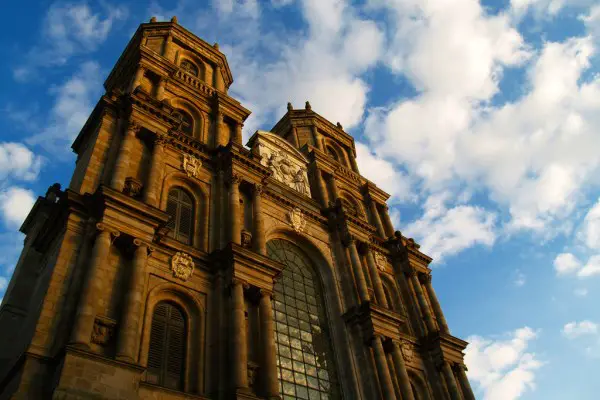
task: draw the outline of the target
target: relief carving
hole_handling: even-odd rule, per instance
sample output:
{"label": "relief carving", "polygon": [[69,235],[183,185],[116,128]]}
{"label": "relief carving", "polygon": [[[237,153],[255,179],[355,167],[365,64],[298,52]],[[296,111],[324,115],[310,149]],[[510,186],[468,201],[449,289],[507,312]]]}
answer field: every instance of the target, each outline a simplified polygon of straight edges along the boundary
{"label": "relief carving", "polygon": [[415,356],[413,347],[411,343],[404,341],[401,346],[402,354],[406,362],[410,363],[414,360]]}
{"label": "relief carving", "polygon": [[306,220],[304,215],[300,209],[300,208],[296,207],[288,213],[288,218],[291,225],[293,229],[297,232],[302,232],[304,229],[306,225]]}
{"label": "relief carving", "polygon": [[190,177],[199,178],[200,173],[200,169],[203,163],[197,158],[187,154],[183,154],[183,161],[182,168],[186,173]]}
{"label": "relief carving", "polygon": [[375,263],[380,271],[385,271],[386,269],[387,262],[387,258],[382,254],[378,252],[374,252]]}
{"label": "relief carving", "polygon": [[111,339],[113,337],[115,324],[113,322],[99,318],[95,318],[91,339],[92,343],[95,343],[101,345],[106,345]]}
{"label": "relief carving", "polygon": [[257,152],[261,160],[261,164],[269,168],[273,178],[291,188],[306,196],[311,196],[306,166],[307,162],[306,158],[290,144],[270,132],[258,131],[251,140],[254,155]]}
{"label": "relief carving", "polygon": [[192,274],[194,269],[194,264],[193,260],[191,256],[185,253],[181,252],[177,252],[171,259],[171,266],[173,273],[175,277],[184,281],[188,280]]}

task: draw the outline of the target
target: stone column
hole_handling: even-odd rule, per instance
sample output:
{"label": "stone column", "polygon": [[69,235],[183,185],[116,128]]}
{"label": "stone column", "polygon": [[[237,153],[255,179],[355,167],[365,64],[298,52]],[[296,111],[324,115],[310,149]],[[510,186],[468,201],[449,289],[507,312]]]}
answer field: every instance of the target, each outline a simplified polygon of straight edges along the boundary
{"label": "stone column", "polygon": [[131,362],[137,361],[136,358],[137,331],[140,323],[140,315],[142,303],[142,293],[144,285],[145,271],[148,254],[148,246],[143,242],[138,239],[134,240],[135,249],[131,274],[130,281],[126,291],[126,295],[123,312],[121,318],[120,327],[118,335],[116,358],[120,360]]}
{"label": "stone column", "polygon": [[431,282],[432,278],[430,274],[420,274],[419,279],[421,283],[425,286],[429,300],[433,309],[437,322],[441,332],[449,334],[449,328],[438,300]]}
{"label": "stone column", "polygon": [[368,197],[369,209],[372,216],[373,222],[377,230],[378,235],[383,238],[387,237],[386,236],[385,233],[380,216],[378,212],[376,203],[374,199],[369,195]]}
{"label": "stone column", "polygon": [[456,380],[451,367],[448,361],[443,360],[441,366],[441,370],[445,380],[446,384],[451,400],[462,400],[456,381]]}
{"label": "stone column", "polygon": [[232,175],[230,180],[229,197],[230,229],[230,241],[238,245],[242,244],[241,243],[241,230],[240,211],[240,207],[239,203],[240,199],[239,188],[240,179],[237,175]]}
{"label": "stone column", "polygon": [[393,236],[395,231],[389,214],[389,210],[388,206],[384,204],[383,207],[383,213],[384,219],[385,231],[387,236],[383,237],[388,237]]}
{"label": "stone column", "polygon": [[299,139],[296,127],[292,127],[292,136],[291,134],[292,143],[296,149],[300,148]]}
{"label": "stone column", "polygon": [[71,342],[89,347],[95,319],[96,317],[96,310],[99,299],[102,295],[103,283],[102,265],[104,265],[109,255],[111,243],[111,233],[118,237],[118,233],[113,233],[102,224],[100,223],[95,226],[100,231],[96,238],[93,249],[92,257],[89,262],[88,271],[85,278],[81,295],[75,319],[74,329]]}
{"label": "stone column", "polygon": [[158,101],[162,101],[164,99],[165,89],[167,81],[167,78],[163,77],[161,77],[158,84],[156,92],[156,98]]}
{"label": "stone column", "polygon": [[144,67],[140,65],[136,71],[136,72],[131,83],[131,85],[129,89],[129,92],[133,92],[136,88],[142,84],[142,81],[145,73],[145,69]]}
{"label": "stone column", "polygon": [[258,254],[266,255],[266,241],[264,223],[264,217],[262,209],[262,200],[263,186],[259,185],[255,185],[253,193],[253,212],[254,226],[253,239],[254,249]]}
{"label": "stone column", "polygon": [[465,400],[476,400],[466,373],[466,366],[462,364],[455,364],[455,369],[458,374],[458,379],[460,383],[462,390],[463,396]]}
{"label": "stone column", "polygon": [[130,163],[130,155],[135,139],[136,133],[140,130],[140,126],[134,122],[130,120],[128,124],[120,146],[116,162],[113,171],[113,176],[111,182],[111,187],[118,191],[122,191],[124,186],[125,179],[129,169]]}
{"label": "stone column", "polygon": [[243,125],[241,122],[237,122],[239,123],[236,123],[235,135],[234,136],[231,140],[236,143],[240,145],[242,145],[242,140],[243,142],[242,135],[242,131]]}
{"label": "stone column", "polygon": [[327,187],[324,179],[321,170],[315,167],[315,175],[319,193],[321,197],[322,204],[325,208],[329,206],[329,199]]}
{"label": "stone column", "polygon": [[402,400],[414,400],[414,396],[407,371],[403,355],[401,350],[400,345],[397,341],[393,341],[392,354],[393,361],[396,372],[398,376],[398,382],[400,387],[400,391],[402,396]]}
{"label": "stone column", "polygon": [[231,337],[232,341],[231,346],[232,360],[231,358],[232,375],[233,390],[241,389],[243,390],[248,388],[247,355],[247,347],[244,294],[244,285],[242,281],[234,279],[231,286],[232,328]]}
{"label": "stone column", "polygon": [[263,377],[264,393],[267,399],[277,398],[279,393],[279,388],[277,372],[274,332],[273,314],[271,300],[271,293],[262,289],[260,292],[259,309],[261,329],[260,331],[261,339],[262,360],[263,364],[261,368]]}
{"label": "stone column", "polygon": [[318,131],[317,127],[314,124],[313,126],[312,124],[311,129],[315,143],[315,145],[319,150],[324,151],[324,148],[322,140],[321,135]]}
{"label": "stone column", "polygon": [[411,269],[408,274],[418,301],[419,307],[423,316],[425,320],[426,327],[428,332],[436,332],[437,328],[433,319],[429,306],[422,290],[421,284],[417,276],[417,273],[410,267]]}
{"label": "stone column", "polygon": [[165,140],[162,136],[157,136],[154,142],[151,164],[146,185],[146,189],[144,195],[144,201],[149,204],[155,207],[159,207],[158,201],[161,182]]}
{"label": "stone column", "polygon": [[335,179],[333,175],[329,175],[328,180],[329,185],[333,199],[332,198],[332,202],[334,202],[340,197],[339,194],[338,189],[336,184]]}
{"label": "stone column", "polygon": [[353,272],[358,289],[360,303],[362,303],[369,300],[368,288],[365,279],[361,261],[356,247],[355,239],[351,236],[347,241],[346,245],[349,249],[351,261]]}
{"label": "stone column", "polygon": [[359,171],[355,155],[353,150],[351,149],[350,148],[348,152],[349,156],[350,162],[352,166],[353,171],[357,173],[359,173]]}
{"label": "stone column", "polygon": [[391,308],[387,301],[383,287],[380,275],[374,258],[372,249],[368,246],[366,256],[368,265],[375,294],[376,299],[378,304],[385,308]]}
{"label": "stone column", "polygon": [[214,81],[214,86],[217,91],[223,92],[224,90],[224,82],[220,65],[216,65],[214,69],[214,77],[215,83]]}
{"label": "stone column", "polygon": [[218,174],[219,200],[218,210],[219,214],[218,220],[219,224],[217,229],[218,241],[217,239],[218,248],[222,248],[226,245],[227,241],[227,235],[228,231],[227,227],[228,223],[226,215],[227,215],[226,205],[227,201],[226,187],[225,180],[225,171],[219,169]]}
{"label": "stone column", "polygon": [[169,58],[171,53],[172,43],[172,36],[170,35],[168,35],[165,41],[163,57],[164,56],[165,58]]}
{"label": "stone column", "polygon": [[215,134],[214,143],[215,147],[217,147],[222,144],[223,140],[223,131],[222,126],[223,120],[223,116],[220,110],[218,109],[216,110],[214,119],[215,121],[215,127],[214,125]]}
{"label": "stone column", "polygon": [[382,339],[378,334],[372,340],[372,345],[375,357],[375,363],[378,374],[381,391],[384,399],[387,400],[396,400],[394,389],[388,366],[386,357],[383,346]]}

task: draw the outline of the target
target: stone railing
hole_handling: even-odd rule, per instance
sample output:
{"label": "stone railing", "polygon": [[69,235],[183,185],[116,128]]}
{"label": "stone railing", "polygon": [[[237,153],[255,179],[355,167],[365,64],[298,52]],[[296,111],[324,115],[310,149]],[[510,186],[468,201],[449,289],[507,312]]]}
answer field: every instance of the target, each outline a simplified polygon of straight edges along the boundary
{"label": "stone railing", "polygon": [[200,79],[188,73],[181,69],[178,69],[174,74],[174,78],[175,78],[192,87],[204,93],[208,96],[210,96],[216,91],[207,85]]}

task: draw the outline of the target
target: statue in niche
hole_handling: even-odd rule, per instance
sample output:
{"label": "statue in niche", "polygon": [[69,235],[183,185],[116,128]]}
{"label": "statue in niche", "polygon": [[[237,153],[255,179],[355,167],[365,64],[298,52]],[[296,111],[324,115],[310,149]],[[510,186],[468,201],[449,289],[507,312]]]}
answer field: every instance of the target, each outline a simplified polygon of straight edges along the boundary
{"label": "statue in niche", "polygon": [[296,172],[294,176],[294,186],[297,191],[303,194],[308,195],[308,184],[305,173],[306,169],[302,167],[300,167]]}

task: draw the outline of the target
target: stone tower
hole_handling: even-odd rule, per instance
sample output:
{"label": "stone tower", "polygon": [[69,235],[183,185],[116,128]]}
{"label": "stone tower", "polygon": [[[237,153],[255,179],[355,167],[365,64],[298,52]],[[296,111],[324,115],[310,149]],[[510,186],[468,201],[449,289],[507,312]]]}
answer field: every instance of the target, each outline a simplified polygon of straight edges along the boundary
{"label": "stone tower", "polygon": [[26,242],[0,309],[0,398],[215,399],[474,399],[462,359],[466,343],[451,335],[431,284],[430,258],[419,251],[419,246],[393,229],[386,204],[389,195],[358,173],[353,137],[312,110],[308,101],[302,110],[292,107],[270,131],[256,131],[245,148],[242,144],[242,124],[251,112],[227,94],[233,79],[226,59],[216,44],[209,45],[172,20],[159,23],[154,19],[140,26],[104,83],[105,91],[72,146],[78,160],[68,189],[53,185],[39,198],[21,228]]}

